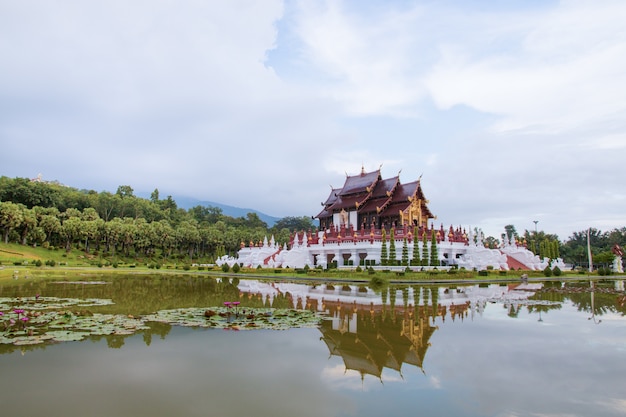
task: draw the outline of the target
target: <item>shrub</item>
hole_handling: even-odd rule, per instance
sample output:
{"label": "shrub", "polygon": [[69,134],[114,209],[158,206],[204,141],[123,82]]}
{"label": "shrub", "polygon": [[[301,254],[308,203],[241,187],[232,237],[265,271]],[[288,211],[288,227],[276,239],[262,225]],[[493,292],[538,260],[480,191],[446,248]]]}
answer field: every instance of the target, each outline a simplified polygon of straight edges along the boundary
{"label": "shrub", "polygon": [[387,281],[383,278],[379,276],[375,276],[370,279],[369,285],[372,289],[376,290],[381,288],[387,284]]}
{"label": "shrub", "polygon": [[362,268],[359,266],[357,266],[355,270],[355,272],[359,272],[358,273],[362,272]]}
{"label": "shrub", "polygon": [[186,263],[186,264],[183,265],[183,270],[188,271],[192,268],[191,267],[190,265]]}
{"label": "shrub", "polygon": [[481,276],[489,276],[489,271],[487,270],[480,270],[479,272],[478,270],[478,275]]}
{"label": "shrub", "polygon": [[44,263],[48,266],[53,267],[56,265],[56,262],[53,260],[48,260]]}
{"label": "shrub", "polygon": [[552,274],[557,277],[562,275],[562,272],[558,266],[555,266],[552,271]]}
{"label": "shrub", "polygon": [[548,267],[550,266],[546,266],[543,271],[545,277],[551,277],[552,275],[552,270]]}
{"label": "shrub", "polygon": [[230,267],[227,263],[223,263],[221,266],[221,270],[226,273],[227,272],[229,272],[230,268]]}
{"label": "shrub", "polygon": [[42,266],[42,261],[38,259],[35,262],[35,266],[40,267]]}
{"label": "shrub", "polygon": [[15,261],[12,263],[16,266],[21,266],[22,264],[22,262],[20,261]]}
{"label": "shrub", "polygon": [[232,270],[234,273],[238,273],[240,270],[240,265],[237,263],[235,263],[232,268]]}
{"label": "shrub", "polygon": [[375,271],[371,265],[368,269],[368,274],[370,275],[374,275],[375,273]]}

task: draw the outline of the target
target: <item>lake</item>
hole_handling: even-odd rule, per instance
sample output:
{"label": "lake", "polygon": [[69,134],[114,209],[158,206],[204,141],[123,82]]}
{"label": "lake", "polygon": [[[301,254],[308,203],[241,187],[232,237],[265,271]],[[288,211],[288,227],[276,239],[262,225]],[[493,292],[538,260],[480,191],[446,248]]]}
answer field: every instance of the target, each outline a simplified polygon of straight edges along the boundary
{"label": "lake", "polygon": [[623,281],[583,281],[457,285],[395,285],[372,289],[365,285],[275,282],[187,275],[127,276],[96,274],[79,278],[81,282],[23,280],[0,286],[0,308],[6,320],[18,302],[35,307],[35,300],[111,300],[87,307],[63,306],[73,314],[122,315],[134,319],[163,310],[198,307],[217,311],[224,308],[224,302],[239,301],[237,314],[265,308],[308,310],[326,317],[318,324],[282,330],[236,326],[221,328],[198,327],[191,322],[149,322],[147,327],[117,334],[93,335],[74,341],[20,345],[0,343],[0,409],[5,416],[273,416],[371,416],[390,415],[461,416],[626,416],[624,385],[626,378],[626,325]]}

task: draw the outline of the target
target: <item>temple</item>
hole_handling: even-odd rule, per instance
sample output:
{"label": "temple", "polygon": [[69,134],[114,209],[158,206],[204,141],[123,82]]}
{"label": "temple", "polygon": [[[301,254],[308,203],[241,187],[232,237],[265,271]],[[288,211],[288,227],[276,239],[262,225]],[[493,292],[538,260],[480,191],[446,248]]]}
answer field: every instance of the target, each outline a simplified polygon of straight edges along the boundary
{"label": "temple", "polygon": [[321,268],[326,269],[330,267],[349,268],[359,266],[390,269],[447,269],[453,267],[480,270],[489,268],[497,270],[521,269],[530,270],[543,270],[547,265],[565,268],[562,260],[552,261],[546,258],[542,260],[513,238],[505,238],[498,249],[486,248],[482,231],[450,226],[445,229],[442,223],[436,228],[433,221],[437,218],[428,207],[429,202],[421,186],[421,177],[412,182],[402,183],[399,175],[385,179],[379,169],[368,173],[362,168],[358,175],[347,175],[343,186],[339,188],[331,187],[331,192],[322,204],[323,208],[315,217],[319,220],[319,230],[293,231],[289,243],[277,244],[272,238],[256,244],[252,241],[248,247],[243,242],[236,258],[225,256],[216,261],[217,265],[238,263],[243,267]]}
{"label": "temple", "polygon": [[322,211],[316,217],[320,220],[320,229],[332,229],[334,225],[348,227],[354,229],[376,229],[407,226],[427,227],[429,220],[435,218],[428,208],[428,203],[421,188],[420,179],[406,184],[401,184],[399,175],[388,179],[382,179],[380,169],[367,174],[363,168],[359,175],[347,176],[342,188],[332,190],[325,203]]}

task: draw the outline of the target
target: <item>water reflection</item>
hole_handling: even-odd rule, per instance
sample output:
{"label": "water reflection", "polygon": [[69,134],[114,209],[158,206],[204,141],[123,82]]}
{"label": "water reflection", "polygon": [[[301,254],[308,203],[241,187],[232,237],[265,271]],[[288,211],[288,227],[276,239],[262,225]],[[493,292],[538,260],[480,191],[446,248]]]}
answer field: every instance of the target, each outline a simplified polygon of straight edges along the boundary
{"label": "water reflection", "polygon": [[624,284],[609,282],[552,282],[541,284],[438,286],[428,285],[392,286],[376,291],[362,285],[308,284],[180,276],[176,277],[104,277],[107,284],[74,285],[33,282],[0,288],[0,297],[31,296],[36,293],[48,296],[111,298],[116,304],[93,309],[119,314],[142,314],[166,308],[219,305],[225,300],[240,299],[242,308],[259,306],[298,307],[327,313],[328,318],[319,328],[282,331],[248,331],[196,330],[156,323],[138,334],[99,336],[80,342],[19,347],[0,344],[0,406],[7,415],[58,415],[245,416],[378,416],[383,413],[440,416],[520,416],[524,415],[615,416],[626,414],[621,385],[626,372]]}

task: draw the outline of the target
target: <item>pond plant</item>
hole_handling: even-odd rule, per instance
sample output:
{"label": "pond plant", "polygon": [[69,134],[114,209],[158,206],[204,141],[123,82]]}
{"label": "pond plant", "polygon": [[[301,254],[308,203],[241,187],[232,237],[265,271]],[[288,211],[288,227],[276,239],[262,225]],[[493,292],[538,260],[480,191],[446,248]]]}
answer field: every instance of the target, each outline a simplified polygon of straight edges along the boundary
{"label": "pond plant", "polygon": [[109,299],[83,299],[44,297],[37,296],[33,297],[0,298],[0,345],[5,344],[18,346],[82,340],[91,336],[116,335],[129,335],[139,331],[150,329],[150,323],[165,323],[173,325],[233,330],[262,329],[282,330],[295,327],[317,327],[323,318],[320,314],[306,310],[246,307],[240,309],[240,301],[228,301],[222,306],[183,308],[157,311],[151,314],[136,317],[132,315],[91,313],[87,307],[113,304]]}

